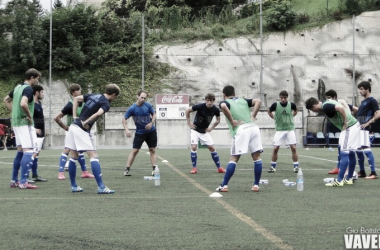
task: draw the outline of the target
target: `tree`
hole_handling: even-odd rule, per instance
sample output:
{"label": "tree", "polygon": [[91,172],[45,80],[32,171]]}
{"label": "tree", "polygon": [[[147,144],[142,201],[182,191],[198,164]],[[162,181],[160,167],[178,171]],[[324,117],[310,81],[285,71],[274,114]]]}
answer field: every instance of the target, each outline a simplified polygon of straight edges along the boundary
{"label": "tree", "polygon": [[14,0],[9,2],[4,11],[4,13],[10,22],[6,30],[12,34],[12,39],[10,42],[11,54],[9,59],[11,64],[12,70],[16,72],[20,70],[22,71],[28,68],[35,67],[40,68],[46,60],[44,58],[47,48],[44,38],[46,31],[43,30],[41,26],[41,19],[43,12],[38,0],[33,0],[33,2],[29,2],[28,0]]}
{"label": "tree", "polygon": [[296,13],[291,9],[291,3],[287,1],[275,0],[272,5],[273,7],[266,16],[265,19],[270,27],[275,30],[277,30],[282,31],[287,29],[292,26],[295,22],[296,17]]}
{"label": "tree", "polygon": [[55,0],[54,2],[54,6],[53,4],[54,9],[62,8],[63,6],[63,2],[62,4],[61,0]]}

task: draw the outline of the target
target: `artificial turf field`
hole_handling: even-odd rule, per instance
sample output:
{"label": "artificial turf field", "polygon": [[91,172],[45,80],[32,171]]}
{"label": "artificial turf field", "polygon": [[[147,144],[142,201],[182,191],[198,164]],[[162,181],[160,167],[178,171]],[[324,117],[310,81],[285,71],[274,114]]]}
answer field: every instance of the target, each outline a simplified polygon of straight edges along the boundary
{"label": "artificial turf field", "polygon": [[[198,152],[198,175],[191,174],[190,149],[157,149],[157,160],[161,173],[161,187],[155,187],[153,182],[142,179],[152,171],[147,150],[141,150],[131,170],[132,176],[126,178],[123,174],[126,160],[131,149],[102,149],[98,151],[101,163],[104,183],[117,193],[110,195],[98,195],[95,179],[81,179],[79,165],[77,182],[84,189],[84,193],[71,193],[68,172],[64,181],[57,180],[60,150],[42,150],[39,159],[39,175],[50,180],[45,183],[37,183],[39,190],[21,190],[9,188],[10,177],[15,150],[0,151],[0,214],[1,218],[0,249],[206,249],[345,249],[343,236],[348,228],[379,228],[378,220],[380,181],[359,179],[354,185],[341,187],[325,187],[323,179],[330,176],[326,173],[336,166],[337,150],[331,152],[326,148],[298,148],[300,166],[303,170],[305,186],[304,192],[297,191],[295,187],[287,187],[282,183],[283,179],[296,180],[296,175],[293,171],[290,149],[280,148],[277,173],[267,173],[272,150],[268,147],[262,155],[263,163],[262,179],[268,179],[269,183],[260,185],[260,193],[250,191],[253,179],[252,160],[249,155],[243,155],[229,184],[229,191],[220,198],[208,197],[222,181],[224,175],[217,172],[208,150],[200,148]],[[226,165],[229,159],[229,149],[217,149],[222,165]],[[374,147],[376,165],[380,166],[380,149]],[[86,155],[86,163],[90,171],[90,162]],[[369,173],[367,160],[365,170]]]}

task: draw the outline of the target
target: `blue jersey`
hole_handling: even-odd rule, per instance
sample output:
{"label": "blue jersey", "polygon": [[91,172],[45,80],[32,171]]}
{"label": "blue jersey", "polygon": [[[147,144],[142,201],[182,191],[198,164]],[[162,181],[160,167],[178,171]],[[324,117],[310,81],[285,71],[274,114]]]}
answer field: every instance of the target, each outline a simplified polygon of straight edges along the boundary
{"label": "blue jersey", "polygon": [[[379,106],[375,98],[371,97],[364,99],[358,109],[357,116],[357,120],[358,120],[360,124],[364,124],[368,122],[374,115],[377,110],[379,110]],[[370,128],[370,126],[369,126],[364,129],[369,130]]]}
{"label": "blue jersey", "polygon": [[87,95],[84,95],[84,106],[81,113],[79,117],[79,119],[75,119],[73,123],[77,125],[84,130],[88,132],[90,132],[91,128],[93,125],[95,121],[92,121],[88,123],[89,127],[89,129],[87,130],[83,128],[81,121],[85,121],[89,118],[94,114],[98,112],[100,108],[103,109],[104,113],[108,112],[110,108],[109,100],[102,94],[91,94]]}
{"label": "blue jersey", "polygon": [[207,128],[208,128],[214,116],[219,117],[220,117],[220,110],[215,106],[214,105],[210,108],[206,107],[206,103],[201,103],[203,104],[199,104],[192,106],[192,110],[197,112],[193,122],[196,127],[196,131],[200,133],[205,133]]}
{"label": "blue jersey", "polygon": [[140,106],[139,107],[136,103],[129,107],[124,116],[125,119],[129,119],[132,116],[136,126],[136,134],[144,134],[149,133],[155,130],[155,126],[153,124],[150,130],[145,130],[145,126],[152,121],[152,117],[155,112],[151,104],[145,102]]}
{"label": "blue jersey", "polygon": [[41,130],[41,134],[37,134],[37,137],[41,137],[40,138],[44,137],[45,133],[45,126],[43,110],[42,105],[40,102],[35,102],[34,109],[33,122],[34,120],[34,127]]}

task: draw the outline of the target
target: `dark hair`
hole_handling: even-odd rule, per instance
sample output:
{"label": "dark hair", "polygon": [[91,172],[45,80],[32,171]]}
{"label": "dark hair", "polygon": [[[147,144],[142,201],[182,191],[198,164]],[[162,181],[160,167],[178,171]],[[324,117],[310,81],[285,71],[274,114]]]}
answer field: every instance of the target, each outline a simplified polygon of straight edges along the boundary
{"label": "dark hair", "polygon": [[74,83],[70,85],[69,88],[70,95],[71,95],[76,91],[80,90],[81,88],[82,87],[78,84]]}
{"label": "dark hair", "polygon": [[105,93],[109,95],[115,94],[117,97],[120,93],[120,89],[118,85],[114,84],[107,84],[105,88]]}
{"label": "dark hair", "polygon": [[326,97],[328,96],[334,99],[337,99],[337,94],[335,90],[331,89],[329,90],[325,93]]}
{"label": "dark hair", "polygon": [[33,91],[33,95],[35,95],[36,92],[42,92],[40,91],[44,90],[42,86],[40,85],[36,85],[32,87]]}
{"label": "dark hair", "polygon": [[137,94],[138,97],[139,95],[140,97],[141,93],[145,93],[147,96],[148,98],[148,92],[144,91],[145,90],[140,90]]}
{"label": "dark hair", "polygon": [[284,96],[288,97],[288,92],[286,90],[282,90],[279,94],[279,96]]}
{"label": "dark hair", "polygon": [[362,87],[363,89],[368,90],[369,90],[370,94],[371,92],[371,84],[367,81],[363,81],[359,83],[357,87],[358,87],[358,89]]}
{"label": "dark hair", "polygon": [[305,103],[306,109],[311,109],[313,106],[314,105],[318,104],[319,102],[316,98],[312,97],[308,99],[307,99]]}
{"label": "dark hair", "polygon": [[33,68],[28,69],[25,73],[24,76],[25,81],[26,80],[30,80],[33,76],[34,78],[41,77],[41,73],[37,70]]}
{"label": "dark hair", "polygon": [[215,101],[215,95],[211,93],[208,93],[207,95],[206,93],[205,100],[207,100]]}
{"label": "dark hair", "polygon": [[224,93],[227,97],[231,96],[235,96],[235,91],[233,86],[229,85],[228,85],[224,87],[223,90],[223,95]]}

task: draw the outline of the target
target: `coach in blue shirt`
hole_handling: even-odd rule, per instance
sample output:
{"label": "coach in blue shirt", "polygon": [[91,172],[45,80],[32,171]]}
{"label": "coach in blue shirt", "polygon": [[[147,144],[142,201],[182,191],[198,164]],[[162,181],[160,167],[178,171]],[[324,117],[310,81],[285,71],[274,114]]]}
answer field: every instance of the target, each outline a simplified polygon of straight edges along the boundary
{"label": "coach in blue shirt", "polygon": [[132,116],[136,126],[136,130],[135,135],[133,142],[133,148],[128,158],[124,176],[131,176],[130,169],[133,163],[136,156],[141,148],[143,142],[146,142],[148,146],[150,154],[150,159],[152,164],[153,172],[157,165],[156,162],[156,156],[155,152],[157,145],[157,133],[154,124],[156,117],[155,112],[151,104],[146,102],[148,94],[146,91],[140,90],[137,95],[137,102],[128,108],[122,120],[126,135],[130,139],[132,136],[131,132],[128,128],[127,124],[127,120]]}

